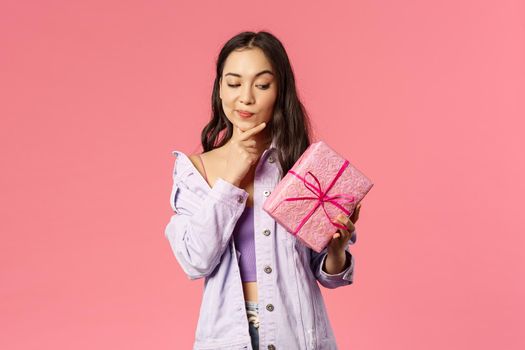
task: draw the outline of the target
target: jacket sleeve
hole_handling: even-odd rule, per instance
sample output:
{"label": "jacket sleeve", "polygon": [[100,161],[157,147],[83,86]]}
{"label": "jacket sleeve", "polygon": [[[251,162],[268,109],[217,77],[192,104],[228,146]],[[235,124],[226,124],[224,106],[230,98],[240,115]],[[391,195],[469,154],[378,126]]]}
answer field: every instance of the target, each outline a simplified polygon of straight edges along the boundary
{"label": "jacket sleeve", "polygon": [[204,187],[204,179],[200,179],[188,163],[189,159],[177,158],[173,173],[173,185],[170,197],[171,208],[175,211],[165,229],[165,235],[178,262],[190,280],[201,278],[211,274],[220,261],[221,257],[227,246],[237,221],[244,209],[249,193],[218,177],[213,187]]}
{"label": "jacket sleeve", "polygon": [[356,243],[357,231],[354,230],[345,250],[346,258],[350,260],[350,265],[344,270],[337,274],[329,274],[322,269],[327,255],[327,247],[323,249],[320,253],[310,249],[311,254],[310,265],[315,276],[319,283],[325,287],[332,289],[351,284],[353,283],[354,263],[354,258],[348,249],[348,245]]}

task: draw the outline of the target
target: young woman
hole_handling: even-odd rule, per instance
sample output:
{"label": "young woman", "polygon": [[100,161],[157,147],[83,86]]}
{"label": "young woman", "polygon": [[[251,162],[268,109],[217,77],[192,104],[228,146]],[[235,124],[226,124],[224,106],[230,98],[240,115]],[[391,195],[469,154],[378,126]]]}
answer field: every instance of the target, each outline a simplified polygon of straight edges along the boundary
{"label": "young woman", "polygon": [[332,241],[324,251],[318,253],[305,246],[262,210],[264,200],[310,144],[310,127],[305,110],[297,95],[293,71],[284,47],[276,37],[267,32],[243,32],[230,39],[221,50],[217,62],[216,76],[212,96],[212,117],[201,133],[203,153],[189,156],[179,150],[172,151],[176,157],[173,173],[173,186],[170,201],[174,213],[164,231],[176,258],[189,279],[205,278],[203,296],[193,349],[337,349],[336,343],[318,283],[327,288],[335,288],[349,285],[353,282],[354,260],[347,248],[356,241],[355,223],[359,214],[359,205],[350,218],[344,215],[336,217],[348,230],[334,229]]}

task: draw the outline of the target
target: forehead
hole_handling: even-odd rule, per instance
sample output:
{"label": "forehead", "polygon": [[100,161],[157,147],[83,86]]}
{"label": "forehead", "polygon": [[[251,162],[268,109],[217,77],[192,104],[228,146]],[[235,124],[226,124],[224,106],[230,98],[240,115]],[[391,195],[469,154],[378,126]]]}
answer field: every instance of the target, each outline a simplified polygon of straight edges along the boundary
{"label": "forehead", "polygon": [[[249,49],[244,49],[241,51],[232,51],[226,59],[223,71],[223,75],[230,73],[235,73],[247,78],[254,77],[259,72],[266,70],[273,71],[270,61],[266,57],[261,49],[257,48],[253,48]],[[272,76],[269,74],[265,74],[262,76]]]}

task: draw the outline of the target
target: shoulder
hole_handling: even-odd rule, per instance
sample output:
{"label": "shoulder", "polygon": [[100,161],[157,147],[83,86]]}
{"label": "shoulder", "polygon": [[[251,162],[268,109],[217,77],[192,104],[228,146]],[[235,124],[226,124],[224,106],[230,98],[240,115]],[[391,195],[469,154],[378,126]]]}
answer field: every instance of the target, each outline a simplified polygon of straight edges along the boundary
{"label": "shoulder", "polygon": [[175,212],[183,214],[190,214],[195,212],[201,204],[203,199],[204,199],[207,191],[206,187],[198,175],[198,171],[194,162],[200,162],[195,158],[199,155],[188,155],[180,150],[175,150],[171,152],[175,157],[173,169],[173,187],[170,201]]}
{"label": "shoulder", "polygon": [[175,185],[180,184],[186,187],[191,187],[195,189],[199,192],[207,192],[210,188],[207,178],[210,176],[210,173],[215,173],[215,161],[217,156],[214,151],[214,150],[200,154],[187,154],[178,150],[173,150],[172,154],[176,157],[173,169],[173,179]]}
{"label": "shoulder", "polygon": [[173,173],[174,180],[179,180],[183,177],[189,172],[192,165],[192,163],[188,157],[184,152],[177,150],[173,150],[172,153],[175,158],[174,160]]}
{"label": "shoulder", "polygon": [[203,175],[204,172],[202,168],[202,164],[200,158],[199,160],[200,156],[197,154],[190,154],[192,155],[188,155],[188,159],[192,162],[193,166]]}
{"label": "shoulder", "polygon": [[206,188],[211,187],[206,179],[213,178],[219,168],[224,161],[222,153],[217,149],[213,149],[213,150],[199,154],[185,154],[184,152],[177,150],[173,150],[172,153],[176,158],[174,168],[174,180],[186,180],[189,178],[202,184]]}
{"label": "shoulder", "polygon": [[213,177],[213,175],[217,173],[218,168],[223,161],[223,157],[219,149],[214,149],[203,153],[190,155],[188,157],[194,166],[202,176],[202,178],[206,178]]}
{"label": "shoulder", "polygon": [[181,179],[185,177],[191,173],[196,169],[202,174],[203,172],[202,165],[198,154],[187,154],[181,151],[177,150],[173,150],[172,153],[175,157],[173,172],[175,177]]}

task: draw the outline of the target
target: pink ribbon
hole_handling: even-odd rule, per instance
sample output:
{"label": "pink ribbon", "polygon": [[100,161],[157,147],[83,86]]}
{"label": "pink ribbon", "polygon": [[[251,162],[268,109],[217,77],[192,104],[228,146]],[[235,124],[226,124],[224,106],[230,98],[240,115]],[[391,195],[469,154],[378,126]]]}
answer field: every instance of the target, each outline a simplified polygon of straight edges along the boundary
{"label": "pink ribbon", "polygon": [[[350,203],[355,201],[355,197],[347,194],[337,194],[330,196],[326,195],[349,164],[349,163],[346,159],[336,175],[332,180],[328,187],[323,191],[320,183],[317,177],[312,172],[308,171],[304,177],[304,178],[292,170],[288,172],[302,180],[307,189],[314,193],[315,197],[287,197],[282,201],[313,200],[317,201],[312,210],[303,218],[296,229],[291,233],[296,235],[297,233],[313,214],[319,206],[322,206],[325,214],[329,221],[336,227],[346,230],[347,227],[331,220],[325,208],[325,203],[328,202],[340,208],[346,215],[350,215],[350,212],[339,203]],[[317,184],[316,186],[305,179],[308,175],[312,176]],[[279,205],[283,202],[281,201]]]}

